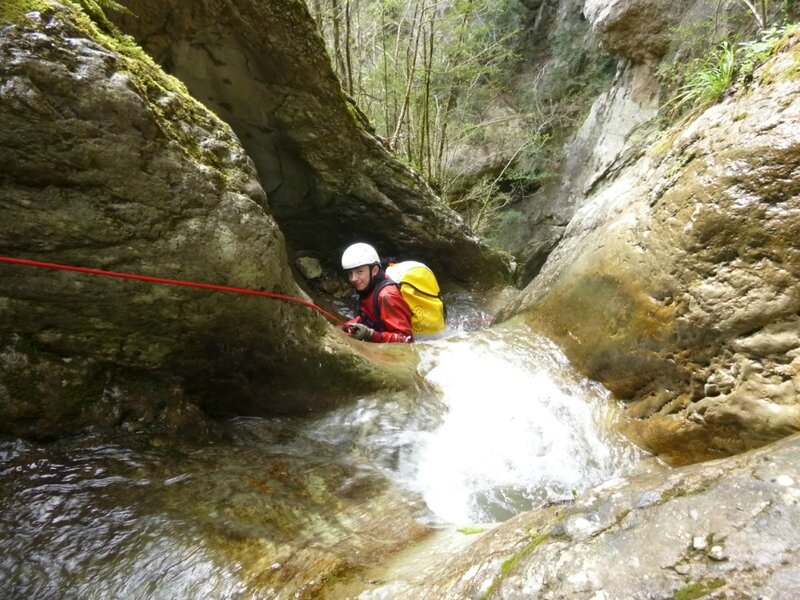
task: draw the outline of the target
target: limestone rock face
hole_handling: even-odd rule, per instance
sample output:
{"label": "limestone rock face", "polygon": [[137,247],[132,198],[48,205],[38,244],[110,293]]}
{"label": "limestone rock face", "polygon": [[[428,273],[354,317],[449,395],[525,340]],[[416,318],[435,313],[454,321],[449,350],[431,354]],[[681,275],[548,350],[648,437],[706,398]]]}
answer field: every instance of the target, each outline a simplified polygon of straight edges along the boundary
{"label": "limestone rock face", "polygon": [[470,598],[541,599],[572,598],[665,598],[734,597],[793,598],[800,592],[797,562],[800,558],[800,529],[791,525],[800,515],[797,499],[800,495],[800,439],[796,436],[766,449],[727,459],[604,484],[568,505],[551,507],[523,514],[492,530],[444,565],[427,565],[416,583],[394,586],[390,597],[400,599],[421,598],[443,600]]}
{"label": "limestone rock face", "polygon": [[632,166],[602,182],[568,225],[564,241],[554,250],[539,276],[504,311],[503,319],[520,312],[560,343],[578,366],[628,402],[631,432],[644,445],[680,463],[757,446],[800,428],[800,344],[800,296],[797,285],[800,273],[800,82],[793,74],[798,68],[797,40],[793,40],[758,73],[751,89],[711,108],[684,129],[670,145],[655,146]]}
{"label": "limestone rock face", "polygon": [[[252,164],[229,127],[187,94],[183,86],[162,72],[135,45],[103,35],[76,7],[44,4],[42,10],[4,16],[0,32],[0,222],[0,255],[262,290],[303,297],[289,270],[283,236],[266,208],[268,202]],[[45,437],[97,425],[193,427],[196,423],[195,399],[211,413],[276,413],[308,410],[394,378],[368,365],[344,336],[307,307],[271,300],[0,264],[0,422],[5,432]]]}
{"label": "limestone rock face", "polygon": [[547,257],[563,236],[569,222],[576,212],[591,200],[597,186],[606,178],[619,171],[640,156],[643,125],[656,114],[658,106],[658,86],[649,65],[624,65],[619,70],[609,90],[601,94],[594,102],[589,113],[573,139],[567,146],[558,179],[547,184],[527,201],[521,204],[522,224],[516,238],[523,241],[508,247],[521,260],[516,279],[524,286],[538,274]]}
{"label": "limestone rock face", "polygon": [[182,2],[178,0],[155,2],[134,0],[126,4],[135,16],[120,16],[116,21],[169,71],[184,82],[191,93],[231,125],[254,162],[275,217],[287,239],[289,247],[299,253],[313,251],[314,256],[334,267],[345,247],[358,240],[374,243],[383,255],[422,260],[432,265],[443,278],[474,282],[499,280],[506,269],[498,256],[485,248],[457,215],[438,201],[419,176],[390,156],[344,96],[316,28],[302,0],[257,1],[251,0]]}
{"label": "limestone rock face", "polygon": [[584,15],[591,24],[602,45],[610,54],[630,59],[634,62],[642,62],[659,58],[665,54],[669,45],[669,29],[676,24],[688,1],[681,0],[586,0],[584,7]]}

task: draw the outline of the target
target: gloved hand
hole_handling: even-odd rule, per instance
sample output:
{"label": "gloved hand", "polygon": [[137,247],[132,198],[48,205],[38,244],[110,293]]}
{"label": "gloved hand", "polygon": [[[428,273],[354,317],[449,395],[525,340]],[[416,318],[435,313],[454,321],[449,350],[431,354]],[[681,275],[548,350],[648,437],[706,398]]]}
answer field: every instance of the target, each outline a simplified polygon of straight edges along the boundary
{"label": "gloved hand", "polygon": [[370,340],[375,332],[374,330],[361,323],[352,323],[349,325],[348,334],[352,337],[362,341],[366,341]]}

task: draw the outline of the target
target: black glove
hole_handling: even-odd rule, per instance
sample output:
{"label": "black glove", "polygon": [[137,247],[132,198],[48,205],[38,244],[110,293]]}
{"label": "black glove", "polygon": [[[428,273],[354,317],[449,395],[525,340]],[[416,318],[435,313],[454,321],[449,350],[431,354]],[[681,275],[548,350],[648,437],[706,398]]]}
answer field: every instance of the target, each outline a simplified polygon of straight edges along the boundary
{"label": "black glove", "polygon": [[374,330],[361,323],[353,323],[349,325],[348,332],[350,336],[356,339],[363,341],[369,341],[372,337],[375,332]]}

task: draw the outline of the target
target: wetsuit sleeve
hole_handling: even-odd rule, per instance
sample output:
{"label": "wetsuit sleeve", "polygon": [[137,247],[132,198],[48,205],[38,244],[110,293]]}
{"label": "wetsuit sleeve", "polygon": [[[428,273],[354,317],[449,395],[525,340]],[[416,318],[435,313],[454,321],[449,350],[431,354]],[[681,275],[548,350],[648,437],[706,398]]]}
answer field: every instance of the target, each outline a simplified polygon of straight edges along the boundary
{"label": "wetsuit sleeve", "polygon": [[413,335],[411,325],[411,311],[397,287],[393,285],[384,288],[381,292],[379,298],[379,317],[386,331],[376,332],[369,341],[383,343],[413,343]]}

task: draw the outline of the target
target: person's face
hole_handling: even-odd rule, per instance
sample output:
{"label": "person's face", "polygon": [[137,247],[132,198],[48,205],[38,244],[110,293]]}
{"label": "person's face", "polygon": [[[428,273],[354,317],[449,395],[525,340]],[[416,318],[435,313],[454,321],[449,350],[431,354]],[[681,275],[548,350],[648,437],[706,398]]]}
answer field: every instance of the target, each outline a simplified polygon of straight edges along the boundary
{"label": "person's face", "polygon": [[348,280],[352,287],[358,292],[364,291],[369,285],[373,269],[378,270],[375,266],[364,265],[347,271]]}

